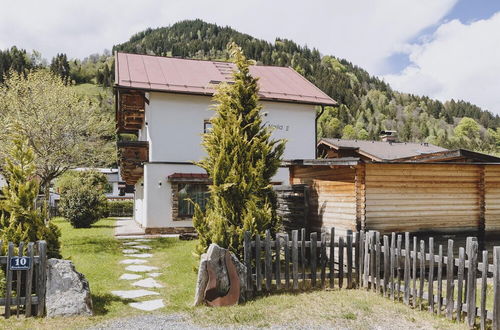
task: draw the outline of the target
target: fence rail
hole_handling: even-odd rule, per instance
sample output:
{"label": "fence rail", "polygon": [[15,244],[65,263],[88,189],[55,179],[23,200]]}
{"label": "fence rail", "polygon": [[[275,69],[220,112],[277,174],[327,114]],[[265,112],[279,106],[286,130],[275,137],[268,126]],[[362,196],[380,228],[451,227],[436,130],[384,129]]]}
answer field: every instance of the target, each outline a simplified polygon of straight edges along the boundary
{"label": "fence rail", "polygon": [[[26,318],[34,315],[43,316],[45,312],[45,297],[47,254],[47,246],[45,241],[40,241],[36,243],[31,242],[25,245],[22,241],[17,247],[10,241],[7,246],[7,254],[0,257],[0,265],[5,275],[5,289],[4,296],[0,298],[0,305],[5,307],[4,317],[9,318],[12,314],[12,308],[15,307],[15,313],[18,318],[23,311]],[[11,260],[16,257],[28,257],[29,266],[22,270],[11,270]],[[0,239],[0,247],[3,245]],[[17,248],[17,253],[14,252]]]}
{"label": "fence rail", "polygon": [[488,263],[489,251],[479,251],[477,238],[471,237],[467,238],[466,247],[459,247],[457,259],[454,254],[454,240],[448,240],[446,250],[440,244],[435,251],[434,238],[430,237],[428,242],[411,237],[409,233],[385,235],[381,237],[379,232],[359,232],[336,236],[334,228],[328,233],[311,233],[307,239],[305,229],[299,230],[292,230],[291,241],[288,234],[279,234],[273,239],[269,231],[262,238],[258,235],[252,238],[250,233],[246,232],[244,238],[244,261],[247,268],[247,294],[250,296],[264,292],[318,288],[351,288],[358,287],[373,291],[395,301],[400,301],[415,308],[427,309],[432,313],[445,316],[450,319],[466,322],[472,328],[477,322],[483,330],[491,320],[493,329],[500,329],[500,247],[493,247],[493,264]]}

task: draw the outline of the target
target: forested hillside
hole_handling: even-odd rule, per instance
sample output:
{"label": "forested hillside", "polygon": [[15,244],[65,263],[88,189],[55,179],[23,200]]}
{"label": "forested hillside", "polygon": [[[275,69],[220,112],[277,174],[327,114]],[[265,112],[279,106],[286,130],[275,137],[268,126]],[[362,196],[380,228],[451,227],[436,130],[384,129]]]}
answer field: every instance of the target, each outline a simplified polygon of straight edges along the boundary
{"label": "forested hillside", "polygon": [[[500,117],[467,102],[451,100],[445,103],[425,97],[400,93],[392,90],[389,85],[346,60],[327,55],[322,55],[318,50],[300,46],[290,40],[278,39],[273,43],[257,39],[228,27],[221,27],[198,20],[180,22],[168,27],[147,30],[136,34],[127,42],[115,46],[114,50],[135,53],[205,59],[228,60],[227,43],[232,40],[241,46],[248,57],[256,60],[259,64],[285,66],[291,66],[341,104],[338,108],[328,108],[320,118],[318,132],[321,137],[341,137],[353,139],[378,139],[379,132],[383,129],[393,129],[398,131],[401,141],[426,141],[450,148],[460,147],[494,153],[500,152]],[[460,123],[463,117],[471,117],[474,121],[465,119]]]}
{"label": "forested hillside", "polygon": [[[198,20],[180,22],[168,27],[147,30],[132,36],[128,42],[114,46],[113,50],[135,53],[205,59],[228,60],[229,56],[226,47],[229,41],[234,41],[240,45],[247,56],[262,64],[268,65],[291,66],[340,103],[339,107],[327,108],[319,120],[318,133],[320,137],[340,137],[352,139],[377,139],[380,131],[386,129],[397,130],[402,141],[425,141],[449,148],[462,148],[500,154],[500,117],[467,102],[455,100],[443,102],[424,97],[401,93],[392,90],[388,84],[349,62],[329,55],[322,55],[318,50],[300,46],[290,40],[278,39],[273,43],[257,39],[227,27],[221,27]],[[12,69],[18,72],[26,72],[31,69],[45,67],[60,75],[69,84],[94,84],[107,87],[112,85],[114,77],[113,57],[110,52],[90,55],[84,59],[68,59],[65,54],[58,54],[48,64],[36,50],[30,53],[15,47],[0,52],[0,84],[5,73]],[[106,96],[99,94],[100,101],[109,112],[112,108],[109,92]],[[83,91],[90,90],[86,86]]]}

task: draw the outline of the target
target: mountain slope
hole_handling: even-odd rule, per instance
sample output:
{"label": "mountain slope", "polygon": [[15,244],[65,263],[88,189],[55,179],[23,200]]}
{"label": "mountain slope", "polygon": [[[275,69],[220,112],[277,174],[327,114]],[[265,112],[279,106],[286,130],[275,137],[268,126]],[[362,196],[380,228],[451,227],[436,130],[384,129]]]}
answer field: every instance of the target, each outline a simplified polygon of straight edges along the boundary
{"label": "mountain slope", "polygon": [[[467,102],[454,100],[444,103],[428,98],[393,91],[389,85],[346,60],[330,56],[322,56],[318,50],[300,46],[289,40],[277,39],[273,44],[239,32],[229,27],[222,27],[199,20],[189,20],[180,22],[164,28],[148,29],[133,36],[127,42],[114,46],[113,50],[135,53],[205,59],[229,60],[226,45],[233,40],[242,47],[245,54],[259,63],[268,65],[291,66],[341,104],[339,107],[327,109],[320,119],[318,133],[324,137],[339,137],[365,139],[378,139],[379,132],[383,129],[396,129],[403,141],[426,141],[450,148],[459,147],[485,151],[493,153],[499,152],[500,127],[500,117]],[[462,117],[470,117],[480,124],[474,127],[466,126],[470,130],[457,129]]]}

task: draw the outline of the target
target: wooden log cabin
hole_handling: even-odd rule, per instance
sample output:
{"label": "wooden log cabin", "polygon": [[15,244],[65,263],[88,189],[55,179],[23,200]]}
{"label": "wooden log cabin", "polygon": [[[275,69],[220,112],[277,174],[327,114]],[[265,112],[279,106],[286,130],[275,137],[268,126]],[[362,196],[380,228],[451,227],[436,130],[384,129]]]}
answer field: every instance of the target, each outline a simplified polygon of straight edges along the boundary
{"label": "wooden log cabin", "polygon": [[340,230],[376,230],[387,233],[392,231],[431,232],[439,232],[500,231],[500,158],[465,150],[447,150],[430,144],[410,143],[401,143],[388,139],[381,141],[363,141],[328,139],[321,139],[318,144],[318,154],[326,158],[311,160],[294,160],[285,162],[290,170],[290,183],[295,184],[307,184],[309,188],[308,226],[310,230],[318,230],[333,227]]}

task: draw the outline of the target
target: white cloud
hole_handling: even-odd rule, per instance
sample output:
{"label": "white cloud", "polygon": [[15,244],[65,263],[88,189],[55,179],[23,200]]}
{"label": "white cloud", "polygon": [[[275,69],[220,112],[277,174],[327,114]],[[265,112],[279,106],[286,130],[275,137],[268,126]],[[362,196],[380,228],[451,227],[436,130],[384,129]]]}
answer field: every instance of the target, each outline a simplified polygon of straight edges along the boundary
{"label": "white cloud", "polygon": [[452,98],[465,100],[478,105],[500,115],[500,12],[487,19],[464,24],[456,19],[441,25],[430,38],[420,44],[411,45],[407,48],[411,64],[399,74],[384,76],[385,80],[389,82],[393,88],[406,92],[431,96],[444,101]]}
{"label": "white cloud", "polygon": [[453,6],[458,0],[324,0],[318,1],[288,0],[257,0],[251,1],[221,0],[217,1],[201,0],[168,1],[154,0],[130,1],[106,0],[95,0],[78,1],[56,0],[48,1],[26,0],[22,1],[10,1],[8,7],[4,4],[0,14],[0,49],[16,45],[29,50],[36,49],[49,58],[60,52],[65,52],[71,57],[83,57],[126,40],[133,34],[149,27],[166,26],[182,19],[199,18],[222,25],[228,25],[240,31],[271,41],[278,37],[284,37],[317,48],[324,54],[330,54],[345,58],[375,74],[384,71],[384,60],[422,30],[437,23]]}

